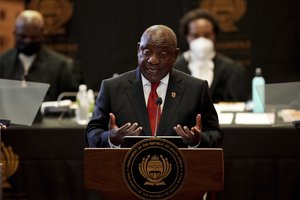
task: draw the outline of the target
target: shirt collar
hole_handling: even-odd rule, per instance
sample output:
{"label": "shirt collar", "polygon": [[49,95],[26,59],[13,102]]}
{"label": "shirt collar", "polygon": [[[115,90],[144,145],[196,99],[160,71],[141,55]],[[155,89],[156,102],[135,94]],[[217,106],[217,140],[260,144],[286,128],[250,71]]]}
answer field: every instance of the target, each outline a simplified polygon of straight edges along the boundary
{"label": "shirt collar", "polygon": [[34,54],[29,56],[22,53],[21,54],[20,52],[19,57],[21,60],[27,62],[25,61],[29,62],[33,61],[35,58],[37,54]]}
{"label": "shirt collar", "polygon": [[[161,83],[167,85],[168,85],[170,73],[168,73],[164,78],[160,80]],[[149,80],[146,79],[143,75],[144,74],[141,74],[142,80],[142,85],[144,86],[149,84],[150,85],[151,85]]]}

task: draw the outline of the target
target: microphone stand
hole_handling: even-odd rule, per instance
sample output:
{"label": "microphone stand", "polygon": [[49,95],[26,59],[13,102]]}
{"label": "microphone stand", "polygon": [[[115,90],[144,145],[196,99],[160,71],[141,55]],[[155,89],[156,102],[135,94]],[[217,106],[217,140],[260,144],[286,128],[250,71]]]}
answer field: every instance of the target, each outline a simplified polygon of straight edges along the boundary
{"label": "microphone stand", "polygon": [[156,115],[156,119],[155,128],[154,137],[157,137],[157,133],[158,119],[158,114],[160,109],[160,105],[158,105],[157,108]]}
{"label": "microphone stand", "polygon": [[155,128],[154,135],[155,139],[157,137],[157,133],[158,121],[158,114],[160,111],[160,106],[162,103],[162,98],[160,97],[158,97],[156,101],[157,106],[156,115]]}

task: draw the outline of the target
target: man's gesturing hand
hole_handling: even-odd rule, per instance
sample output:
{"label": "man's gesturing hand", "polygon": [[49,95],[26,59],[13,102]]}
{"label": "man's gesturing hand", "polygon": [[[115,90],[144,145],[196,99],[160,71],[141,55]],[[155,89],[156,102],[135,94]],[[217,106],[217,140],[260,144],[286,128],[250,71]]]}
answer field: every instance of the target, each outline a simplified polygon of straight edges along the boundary
{"label": "man's gesturing hand", "polygon": [[140,134],[142,129],[142,127],[138,127],[138,124],[136,123],[130,124],[132,123],[127,123],[123,125],[123,126],[119,128],[116,124],[116,119],[113,113],[110,113],[110,117],[109,128],[110,132],[109,137],[111,143],[117,146],[123,143],[123,137],[127,135],[130,135],[135,136]]}
{"label": "man's gesturing hand", "polygon": [[196,125],[189,130],[189,128],[185,126],[183,128],[182,126],[178,124],[178,125],[174,127],[175,132],[180,136],[182,137],[185,144],[191,146],[195,146],[199,144],[201,139],[202,123],[201,115],[199,113],[196,117]]}

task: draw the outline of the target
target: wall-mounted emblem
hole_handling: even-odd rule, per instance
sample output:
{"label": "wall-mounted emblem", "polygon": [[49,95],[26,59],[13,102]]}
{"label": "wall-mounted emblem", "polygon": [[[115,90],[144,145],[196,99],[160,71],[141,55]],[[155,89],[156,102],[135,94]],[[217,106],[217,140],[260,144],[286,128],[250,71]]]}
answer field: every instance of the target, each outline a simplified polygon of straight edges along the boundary
{"label": "wall-mounted emblem", "polygon": [[202,0],[204,1],[200,1],[200,7],[204,9],[208,10],[215,14],[219,22],[222,31],[227,32],[233,32],[238,31],[238,29],[235,24],[238,21],[243,17],[247,9],[247,7],[246,0]]}
{"label": "wall-mounted emblem", "polygon": [[37,10],[42,13],[45,21],[45,33],[50,35],[63,34],[65,33],[64,25],[71,17],[73,13],[73,5],[70,0],[31,0],[31,1],[28,6],[29,9]]}
{"label": "wall-mounted emblem", "polygon": [[168,199],[175,195],[181,188],[184,182],[186,167],[185,161],[183,155],[175,145],[167,140],[155,138],[151,138],[149,139],[143,140],[132,147],[124,158],[123,171],[123,176],[126,184],[131,192],[141,199]]}
{"label": "wall-mounted emblem", "polygon": [[14,153],[11,146],[6,147],[4,143],[2,141],[1,146],[1,160],[3,168],[2,173],[2,187],[5,188],[11,188],[11,186],[9,182],[8,183],[8,178],[12,176],[16,171],[18,169],[19,163],[19,159],[18,155]]}

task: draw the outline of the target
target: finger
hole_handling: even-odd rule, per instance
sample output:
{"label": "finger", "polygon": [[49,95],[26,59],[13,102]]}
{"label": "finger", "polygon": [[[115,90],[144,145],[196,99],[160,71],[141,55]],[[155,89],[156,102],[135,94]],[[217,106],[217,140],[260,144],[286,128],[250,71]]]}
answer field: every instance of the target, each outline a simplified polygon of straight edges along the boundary
{"label": "finger", "polygon": [[135,130],[137,129],[138,125],[137,123],[133,123],[126,131],[128,135],[129,134]]}
{"label": "finger", "polygon": [[127,123],[125,124],[121,127],[119,129],[119,133],[120,131],[123,135],[126,134],[127,130],[131,125],[131,123]]}
{"label": "finger", "polygon": [[201,131],[195,129],[197,128],[193,127],[192,130],[192,131],[194,134],[194,139],[198,140],[197,141],[196,143],[200,143],[199,142],[201,139]]}
{"label": "finger", "polygon": [[174,127],[175,132],[182,137],[185,138],[188,136],[186,134],[180,125],[178,125]]}
{"label": "finger", "polygon": [[191,130],[195,136],[197,135],[201,135],[201,131],[195,127],[194,126]]}
{"label": "finger", "polygon": [[133,136],[137,136],[140,135],[141,131],[142,131],[142,127],[138,127],[138,128],[131,132],[129,135]]}
{"label": "finger", "polygon": [[183,129],[188,138],[192,138],[194,135],[194,133],[193,132],[189,130],[187,126],[186,127],[185,125]]}
{"label": "finger", "polygon": [[196,127],[192,127],[191,130],[193,133],[193,134],[197,134],[195,133],[200,134],[201,132],[201,130]]}
{"label": "finger", "polygon": [[202,130],[202,119],[201,114],[198,114],[196,117],[196,126],[201,132]]}
{"label": "finger", "polygon": [[116,125],[115,121],[115,117],[113,113],[109,113],[110,118],[109,125],[110,130],[111,129],[118,128]]}

